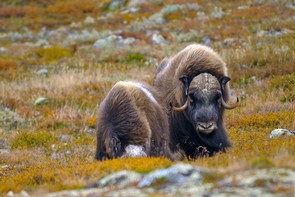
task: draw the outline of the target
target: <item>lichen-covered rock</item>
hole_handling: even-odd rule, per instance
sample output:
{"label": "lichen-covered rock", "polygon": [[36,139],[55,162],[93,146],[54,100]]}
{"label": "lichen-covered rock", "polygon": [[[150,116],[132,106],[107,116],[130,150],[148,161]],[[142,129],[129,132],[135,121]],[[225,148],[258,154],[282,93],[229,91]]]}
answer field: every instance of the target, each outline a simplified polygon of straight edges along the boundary
{"label": "lichen-covered rock", "polygon": [[84,23],[90,25],[90,24],[94,24],[95,22],[94,18],[90,16],[87,16],[84,21]]}
{"label": "lichen-covered rock", "polygon": [[152,36],[152,40],[154,45],[168,45],[169,43],[163,36],[157,33],[154,33]]}
{"label": "lichen-covered rock", "polygon": [[243,171],[239,171],[221,176],[213,172],[209,172],[203,169],[189,165],[190,164],[179,163],[165,169],[159,169],[144,175],[131,171],[121,171],[105,177],[93,185],[95,188],[80,190],[72,190],[53,193],[46,195],[48,197],[86,196],[135,196],[137,197],[154,195],[185,196],[206,196],[215,197],[238,196],[292,196],[294,193],[295,175],[295,171],[290,169],[256,169]]}
{"label": "lichen-covered rock", "polygon": [[47,77],[48,73],[48,69],[44,68],[39,69],[36,73],[38,75],[46,75]]}
{"label": "lichen-covered rock", "polygon": [[140,157],[146,157],[147,155],[145,151],[143,146],[132,145],[128,145],[125,149],[125,153],[123,154],[122,158],[131,157],[137,158]]}
{"label": "lichen-covered rock", "polygon": [[197,181],[201,180],[202,176],[202,171],[196,169],[191,166],[192,165],[184,164],[180,163],[170,167],[171,168],[157,170],[148,174],[138,183],[138,187],[141,188],[146,187],[158,182],[159,181],[171,184],[177,184],[175,185],[181,184],[188,180],[188,179],[193,173],[197,173],[194,176],[195,181]]}
{"label": "lichen-covered rock", "polygon": [[295,133],[286,129],[276,129],[272,131],[269,136],[271,138],[275,138],[285,136],[293,136],[291,135],[295,136]]}
{"label": "lichen-covered rock", "polygon": [[124,170],[114,174],[109,175],[100,180],[97,184],[99,187],[114,186],[121,187],[119,188],[124,187],[131,184],[136,183],[142,178],[142,175],[139,174],[135,172],[129,171]]}
{"label": "lichen-covered rock", "polygon": [[17,113],[13,111],[8,108],[2,108],[0,105],[0,127],[3,128],[17,128],[25,123],[25,119]]}
{"label": "lichen-covered rock", "polygon": [[35,106],[37,106],[45,104],[49,102],[49,99],[45,97],[39,97],[39,98],[35,100],[34,105]]}

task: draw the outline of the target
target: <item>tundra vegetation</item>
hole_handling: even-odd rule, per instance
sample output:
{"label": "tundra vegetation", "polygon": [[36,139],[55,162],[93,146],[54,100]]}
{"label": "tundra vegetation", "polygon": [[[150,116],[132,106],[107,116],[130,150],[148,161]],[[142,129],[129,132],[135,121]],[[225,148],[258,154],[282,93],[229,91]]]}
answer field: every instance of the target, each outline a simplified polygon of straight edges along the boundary
{"label": "tundra vegetation", "polygon": [[[99,105],[112,87],[117,81],[130,79],[152,84],[156,66],[164,58],[175,54],[190,43],[201,43],[211,46],[227,64],[232,91],[240,97],[240,106],[233,110],[225,111],[224,121],[227,134],[232,146],[226,153],[219,153],[212,157],[205,157],[192,161],[183,162],[216,171],[220,177],[251,169],[278,168],[295,169],[295,140],[294,136],[269,139],[270,132],[278,127],[295,131],[295,69],[294,2],[286,0],[282,1],[251,0],[245,1],[208,1],[204,0],[192,1],[172,0],[134,1],[88,0],[32,1],[9,0],[0,2],[0,172],[0,194],[5,195],[10,191],[17,193],[24,190],[31,194],[40,194],[67,189],[83,188],[109,174],[122,170],[131,170],[142,173],[146,173],[152,170],[173,165],[173,162],[165,158],[123,158],[99,162],[94,159],[96,143],[95,131],[96,117]],[[286,191],[291,193],[294,189],[277,186],[273,190],[279,192]],[[214,176],[203,181],[212,182],[218,180],[219,176]]]}

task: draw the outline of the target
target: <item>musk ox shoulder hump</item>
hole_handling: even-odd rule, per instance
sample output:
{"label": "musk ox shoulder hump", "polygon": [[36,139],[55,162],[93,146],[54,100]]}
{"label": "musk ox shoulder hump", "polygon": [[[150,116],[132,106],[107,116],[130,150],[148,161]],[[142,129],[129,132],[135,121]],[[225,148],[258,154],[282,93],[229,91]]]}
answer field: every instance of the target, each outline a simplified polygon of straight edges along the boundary
{"label": "musk ox shoulder hump", "polygon": [[156,104],[158,104],[158,103],[152,93],[144,84],[132,81],[119,81],[121,82],[117,82],[116,85],[121,86],[128,87],[132,87],[139,88],[149,99],[151,101]]}

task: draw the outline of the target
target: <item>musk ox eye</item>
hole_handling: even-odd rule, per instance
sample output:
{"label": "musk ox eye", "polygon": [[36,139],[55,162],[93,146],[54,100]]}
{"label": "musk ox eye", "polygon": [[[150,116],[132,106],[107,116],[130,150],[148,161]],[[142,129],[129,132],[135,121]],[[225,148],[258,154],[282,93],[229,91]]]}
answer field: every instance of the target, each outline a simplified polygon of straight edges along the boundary
{"label": "musk ox eye", "polygon": [[220,92],[216,92],[212,97],[212,101],[216,101],[215,102],[219,101],[222,95]]}
{"label": "musk ox eye", "polygon": [[190,93],[189,94],[190,101],[191,103],[195,101],[195,99],[194,92],[192,92]]}

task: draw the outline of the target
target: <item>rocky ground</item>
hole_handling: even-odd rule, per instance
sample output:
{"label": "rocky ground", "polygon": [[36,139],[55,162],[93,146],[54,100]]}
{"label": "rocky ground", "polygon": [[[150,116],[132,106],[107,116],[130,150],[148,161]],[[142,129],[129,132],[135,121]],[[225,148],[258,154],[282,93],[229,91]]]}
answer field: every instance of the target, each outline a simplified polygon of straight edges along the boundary
{"label": "rocky ground", "polygon": [[[295,171],[286,169],[269,169],[249,170],[237,172],[226,176],[222,176],[215,172],[206,170],[201,168],[194,167],[187,164],[179,163],[165,169],[159,169],[144,175],[131,171],[121,171],[110,175],[100,180],[88,189],[57,192],[46,195],[46,197],[79,196],[148,196],[152,195],[167,196],[207,196],[211,197],[236,196],[290,196],[294,195],[295,179]],[[281,191],[277,191],[278,187]]]}

